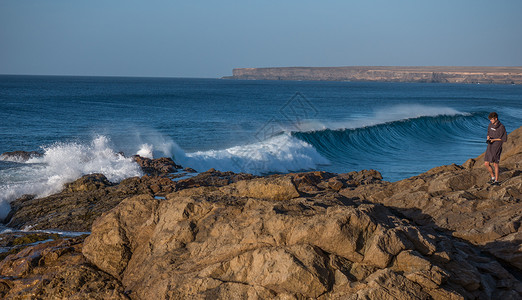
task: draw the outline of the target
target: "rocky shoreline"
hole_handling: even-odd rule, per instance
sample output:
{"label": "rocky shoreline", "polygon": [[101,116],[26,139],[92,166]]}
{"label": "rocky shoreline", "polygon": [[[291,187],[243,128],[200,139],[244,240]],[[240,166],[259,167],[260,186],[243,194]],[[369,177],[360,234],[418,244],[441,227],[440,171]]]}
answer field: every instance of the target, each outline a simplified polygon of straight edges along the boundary
{"label": "rocky shoreline", "polygon": [[[209,170],[186,179],[172,180],[180,166],[165,158],[154,160],[135,157],[147,175],[112,183],[100,174],[87,175],[65,186],[62,192],[41,199],[25,196],[11,203],[12,209],[5,222],[9,228],[28,230],[7,232],[1,235],[0,246],[10,250],[0,257],[0,296],[4,299],[38,298],[79,299],[333,299],[521,299],[522,292],[522,127],[510,133],[501,161],[501,186],[489,186],[482,155],[459,165],[440,166],[420,175],[396,182],[385,182],[377,171],[369,170],[341,174],[314,172],[261,176]],[[44,231],[50,230],[88,232],[81,236],[66,236]]]}

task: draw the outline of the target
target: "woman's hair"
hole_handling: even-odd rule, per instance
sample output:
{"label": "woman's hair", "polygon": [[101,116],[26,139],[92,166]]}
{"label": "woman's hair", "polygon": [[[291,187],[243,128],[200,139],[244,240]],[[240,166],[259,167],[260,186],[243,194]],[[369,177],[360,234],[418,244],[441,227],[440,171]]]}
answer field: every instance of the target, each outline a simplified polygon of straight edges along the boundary
{"label": "woman's hair", "polygon": [[490,120],[495,118],[498,119],[498,114],[496,112],[492,112],[488,115],[488,119],[490,119]]}

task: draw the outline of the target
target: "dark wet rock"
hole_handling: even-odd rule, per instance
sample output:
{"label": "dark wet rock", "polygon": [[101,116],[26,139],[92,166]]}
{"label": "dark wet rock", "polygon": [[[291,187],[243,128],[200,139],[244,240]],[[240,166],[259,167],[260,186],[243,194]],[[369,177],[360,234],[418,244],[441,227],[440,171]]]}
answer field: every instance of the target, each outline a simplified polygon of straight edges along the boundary
{"label": "dark wet rock", "polygon": [[57,229],[71,231],[89,231],[93,221],[103,213],[111,209],[124,199],[130,196],[142,194],[163,195],[175,191],[176,183],[167,178],[146,176],[130,178],[124,180],[118,184],[111,183],[102,174],[91,174],[83,177],[65,186],[63,192],[42,198],[35,198],[31,196],[26,196],[11,202],[11,211],[4,222],[10,227],[32,229]]}
{"label": "dark wet rock", "polygon": [[11,203],[11,211],[4,221],[9,227],[21,229],[54,229],[85,232],[90,230],[92,222],[103,213],[111,209],[124,199],[131,196],[145,194],[155,196],[164,196],[175,191],[193,187],[208,186],[221,186],[247,179],[257,178],[249,174],[237,174],[230,172],[222,172],[210,170],[194,177],[176,182],[167,177],[159,176],[152,176],[134,177],[126,179],[117,184],[109,182],[103,174],[94,174],[86,175],[75,181],[66,185],[62,192],[41,198],[36,198],[31,195],[25,195]]}
{"label": "dark wet rock", "polygon": [[39,152],[33,151],[28,152],[26,151],[14,151],[12,152],[5,152],[1,154],[0,155],[0,160],[16,161],[23,162],[35,157],[39,157],[43,156],[43,154]]}
{"label": "dark wet rock", "polygon": [[352,187],[377,183],[380,183],[382,179],[382,175],[378,171],[372,170],[362,170],[362,171],[339,174],[320,171],[301,173],[294,173],[288,174],[293,177],[293,179],[298,190],[304,193],[313,193],[327,189],[338,191],[343,188]]}
{"label": "dark wet rock", "polygon": [[178,165],[170,158],[164,157],[153,159],[142,157],[138,155],[134,155],[133,158],[140,166],[145,174],[153,176],[165,175],[171,173],[177,172],[178,169],[182,169],[182,167]]}
{"label": "dark wet rock", "polygon": [[177,184],[177,190],[195,187],[210,186],[215,186],[217,187],[226,185],[243,180],[253,179],[260,177],[250,174],[242,173],[224,172],[218,171],[212,168],[193,177],[187,179],[179,180]]}
{"label": "dark wet rock", "polygon": [[36,232],[21,232],[8,232],[0,234],[0,260],[3,260],[6,256],[17,253],[27,247],[39,242],[58,239],[60,236],[54,233]]}

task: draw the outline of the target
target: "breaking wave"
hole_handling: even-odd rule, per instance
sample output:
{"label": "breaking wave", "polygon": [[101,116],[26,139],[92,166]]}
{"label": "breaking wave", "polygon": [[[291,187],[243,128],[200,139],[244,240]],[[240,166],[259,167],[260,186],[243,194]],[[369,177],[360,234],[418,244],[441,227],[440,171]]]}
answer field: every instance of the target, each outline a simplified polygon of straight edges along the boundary
{"label": "breaking wave", "polygon": [[[123,146],[127,154],[137,154],[150,158],[162,156],[169,156],[184,167],[189,167],[201,172],[212,168],[222,171],[245,172],[261,175],[265,174],[322,169],[322,166],[333,165],[347,171],[357,169],[360,161],[380,162],[389,164],[396,160],[405,159],[405,153],[420,143],[431,145],[436,149],[438,144],[446,140],[469,138],[469,133],[483,128],[484,112],[462,113],[450,108],[441,108],[417,105],[397,106],[375,112],[372,116],[339,122],[304,122],[298,130],[282,132],[265,140],[227,148],[187,153],[168,137],[152,135],[137,141],[127,141]],[[25,194],[32,194],[42,197],[60,191],[65,183],[73,181],[84,175],[94,173],[103,173],[111,182],[118,182],[126,178],[143,175],[135,160],[118,153],[123,147],[115,148],[107,136],[97,136],[89,144],[73,143],[59,143],[43,148],[44,152],[43,157],[34,157],[25,162],[18,161],[12,162],[0,161],[4,165],[0,170],[0,218],[5,217],[9,210],[9,202]],[[378,169],[379,165],[374,165],[369,165]]]}
{"label": "breaking wave", "polygon": [[131,158],[127,158],[116,152],[110,147],[109,139],[104,136],[99,136],[90,143],[86,145],[78,143],[58,143],[48,147],[43,147],[44,153],[42,157],[36,157],[12,167],[0,170],[0,218],[4,219],[9,211],[9,202],[25,194],[32,194],[38,197],[43,197],[60,191],[65,183],[73,181],[86,174],[103,173],[111,182],[118,182],[129,177],[142,175],[141,169]]}

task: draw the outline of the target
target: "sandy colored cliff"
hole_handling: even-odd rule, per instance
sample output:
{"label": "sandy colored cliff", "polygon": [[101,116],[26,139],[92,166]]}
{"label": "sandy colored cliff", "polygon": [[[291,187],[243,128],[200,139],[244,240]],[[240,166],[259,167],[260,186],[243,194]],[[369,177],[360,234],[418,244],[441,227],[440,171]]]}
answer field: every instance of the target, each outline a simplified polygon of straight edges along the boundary
{"label": "sandy colored cliff", "polygon": [[285,67],[263,68],[237,68],[233,70],[233,76],[223,77],[227,79],[260,80],[306,80],[329,81],[366,81],[389,82],[413,82],[436,83],[470,83],[493,84],[522,84],[522,67],[460,67],[438,66],[401,67],[395,66],[350,66],[348,67]]}

